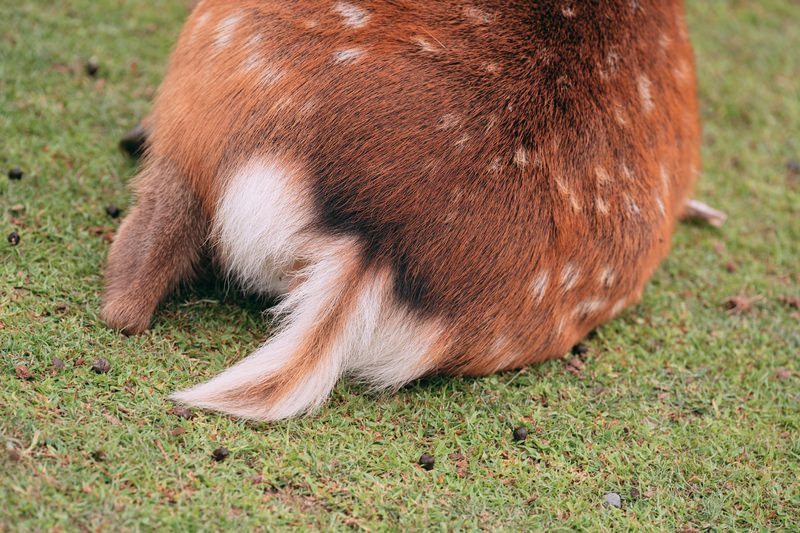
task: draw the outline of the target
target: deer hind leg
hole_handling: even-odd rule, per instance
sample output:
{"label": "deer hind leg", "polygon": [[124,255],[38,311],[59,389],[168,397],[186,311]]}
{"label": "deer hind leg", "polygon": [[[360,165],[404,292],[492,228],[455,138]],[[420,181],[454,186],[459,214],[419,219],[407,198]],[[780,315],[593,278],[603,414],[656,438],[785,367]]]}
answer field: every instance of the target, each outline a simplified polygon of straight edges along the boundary
{"label": "deer hind leg", "polygon": [[179,283],[191,278],[201,256],[201,249],[206,238],[208,224],[199,201],[176,170],[168,165],[156,163],[148,165],[136,182],[138,202],[120,227],[109,252],[106,274],[106,285],[101,314],[107,325],[128,334],[136,334],[146,329],[159,302]]}

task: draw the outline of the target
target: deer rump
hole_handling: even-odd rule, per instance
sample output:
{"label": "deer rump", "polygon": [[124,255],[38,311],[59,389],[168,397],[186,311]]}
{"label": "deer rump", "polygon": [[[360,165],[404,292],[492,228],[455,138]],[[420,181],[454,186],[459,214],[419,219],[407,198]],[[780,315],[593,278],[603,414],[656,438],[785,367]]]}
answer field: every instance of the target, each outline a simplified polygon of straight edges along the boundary
{"label": "deer rump", "polygon": [[196,7],[182,31],[147,124],[148,144],[141,174],[134,183],[138,202],[121,226],[109,254],[102,316],[110,326],[134,334],[146,329],[159,302],[180,282],[189,281],[203,253],[210,253],[229,276],[249,291],[283,296],[275,312],[283,317],[276,333],[247,358],[206,383],[172,397],[187,404],[259,420],[273,420],[307,412],[320,405],[343,374],[366,381],[377,389],[392,389],[432,373],[481,375],[561,355],[591,330],[640,298],[642,287],[668,251],[671,233],[699,169],[699,132],[693,59],[680,1],[536,2],[271,2],[206,0]]}

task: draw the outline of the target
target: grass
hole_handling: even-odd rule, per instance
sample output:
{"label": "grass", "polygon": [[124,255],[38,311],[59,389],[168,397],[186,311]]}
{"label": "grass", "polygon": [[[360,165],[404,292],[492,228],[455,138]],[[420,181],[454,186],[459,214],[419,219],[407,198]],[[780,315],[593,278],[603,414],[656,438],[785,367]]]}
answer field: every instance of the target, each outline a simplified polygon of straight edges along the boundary
{"label": "grass", "polygon": [[[202,412],[189,421],[172,415],[167,393],[202,381],[251,351],[267,334],[258,303],[213,284],[180,293],[163,305],[148,335],[127,338],[106,329],[98,317],[107,232],[119,224],[103,212],[108,203],[128,210],[132,199],[124,186],[137,167],[115,148],[120,135],[146,113],[187,9],[187,4],[74,0],[70,2],[4,2],[0,11],[0,169],[23,168],[22,181],[0,180],[0,444],[0,531],[270,530],[475,530],[795,530],[800,521],[800,313],[778,297],[800,295],[800,175],[787,170],[787,161],[800,158],[800,63],[791,51],[800,49],[800,3],[777,0],[689,1],[688,17],[698,63],[704,135],[704,170],[697,196],[732,215],[723,229],[691,224],[678,228],[672,253],[648,286],[642,302],[596,332],[585,367],[575,375],[562,360],[478,379],[431,379],[410,385],[393,396],[370,398],[359,386],[340,382],[328,404],[311,417],[272,424],[255,424]],[[722,301],[737,294],[751,303],[749,312],[727,313]],[[600,502],[608,491],[622,495],[622,509],[605,509]],[[425,472],[414,463],[424,451],[436,456],[436,468]],[[96,356],[110,360],[111,372],[99,375],[89,369]],[[101,66],[97,79],[86,75],[83,64],[94,55]],[[531,434],[522,444],[511,440],[512,428],[527,426]],[[221,445],[231,450],[229,459],[216,463],[210,453]],[[24,363],[33,379],[20,379],[14,371]],[[22,236],[14,248],[4,239],[13,230]],[[64,369],[53,368],[53,357],[65,362]]]}

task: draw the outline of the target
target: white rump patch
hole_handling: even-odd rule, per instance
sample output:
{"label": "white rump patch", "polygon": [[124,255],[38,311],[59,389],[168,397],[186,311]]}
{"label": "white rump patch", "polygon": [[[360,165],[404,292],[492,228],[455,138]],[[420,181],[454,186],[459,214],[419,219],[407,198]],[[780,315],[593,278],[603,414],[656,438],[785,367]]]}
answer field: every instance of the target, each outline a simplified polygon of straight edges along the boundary
{"label": "white rump patch", "polygon": [[[302,169],[276,157],[266,157],[250,161],[232,174],[218,205],[212,236],[221,262],[231,276],[253,292],[283,295],[284,299],[271,311],[282,318],[278,331],[251,355],[208,382],[172,396],[179,402],[257,420],[276,420],[311,411],[323,403],[340,377],[346,374],[365,380],[375,388],[396,388],[429,372],[436,361],[431,351],[437,347],[444,330],[438,323],[420,318],[395,301],[390,270],[362,267],[361,248],[354,237],[334,237],[314,233],[311,200],[303,186]],[[289,386],[269,388],[274,383],[293,383]]]}
{"label": "white rump patch", "polygon": [[282,294],[287,292],[289,285],[289,275],[296,260],[304,254],[302,247],[306,245],[309,237],[302,232],[311,221],[311,212],[306,192],[297,187],[297,178],[293,176],[295,171],[273,159],[267,158],[253,161],[239,169],[231,178],[218,204],[211,241],[216,244],[218,256],[229,275],[249,291],[260,294]]}
{"label": "white rump patch", "polygon": [[365,26],[371,17],[370,13],[367,10],[349,2],[337,2],[334,6],[334,10],[343,18],[345,26],[355,28],[359,28]]}

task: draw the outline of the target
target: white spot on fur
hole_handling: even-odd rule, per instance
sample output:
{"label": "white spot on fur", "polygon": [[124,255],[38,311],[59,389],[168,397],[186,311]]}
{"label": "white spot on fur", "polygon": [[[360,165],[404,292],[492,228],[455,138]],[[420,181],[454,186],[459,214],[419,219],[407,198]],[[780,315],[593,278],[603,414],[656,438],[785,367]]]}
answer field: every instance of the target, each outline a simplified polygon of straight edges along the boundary
{"label": "white spot on fur", "polygon": [[616,278],[616,273],[614,268],[610,265],[606,265],[603,269],[601,273],[600,280],[601,284],[606,287],[611,287],[611,286]]}
{"label": "white spot on fur", "polygon": [[488,134],[494,127],[497,124],[498,118],[496,114],[492,113],[493,114],[489,114],[486,120],[485,131]]}
{"label": "white spot on fur", "polygon": [[250,53],[243,67],[246,72],[256,72],[259,76],[259,83],[263,85],[271,85],[286,75],[285,71],[275,68],[271,62],[261,56],[259,52],[255,51]]}
{"label": "white spot on fur", "polygon": [[494,62],[490,61],[490,62],[485,63],[483,67],[485,71],[491,74],[496,74],[500,72],[501,68],[496,62]]}
{"label": "white spot on fur", "polygon": [[195,23],[195,31],[200,30],[203,28],[208,21],[210,17],[210,12],[207,11],[198,17]]}
{"label": "white spot on fur", "polygon": [[601,63],[598,63],[598,71],[602,79],[606,81],[614,74],[617,72],[619,60],[619,54],[614,50],[612,50],[607,53],[605,62]]}
{"label": "white spot on fur", "polygon": [[215,31],[215,37],[214,41],[216,46],[220,48],[226,47],[231,41],[236,28],[242,17],[240,14],[233,14],[221,20],[218,24]]}
{"label": "white spot on fur", "polygon": [[318,100],[312,98],[307,100],[303,103],[298,111],[298,116],[308,116],[312,114],[319,108],[319,104]]}
{"label": "white spot on fur", "polygon": [[571,6],[567,6],[562,8],[561,12],[563,16],[567,18],[571,18],[575,17],[576,13],[575,9]]}
{"label": "white spot on fur", "polygon": [[562,287],[565,291],[571,289],[579,279],[582,267],[571,261],[564,265],[561,274],[561,281]]}
{"label": "white spot on fur", "polygon": [[534,277],[530,285],[530,292],[537,304],[541,302],[546,293],[550,277],[550,273],[547,271],[539,271]]}
{"label": "white spot on fur", "polygon": [[503,165],[502,164],[502,158],[499,156],[495,156],[490,162],[487,168],[487,172],[494,173],[499,173],[502,169]]}
{"label": "white spot on fur", "polygon": [[680,59],[677,63],[673,70],[675,76],[679,82],[684,83],[691,79],[691,69],[688,62],[684,59]]}
{"label": "white spot on fur", "polygon": [[622,169],[623,175],[627,180],[631,180],[631,182],[634,178],[634,177],[633,173],[626,163],[622,163]]}
{"label": "white spot on fur", "polygon": [[495,372],[505,369],[512,365],[520,359],[520,353],[515,349],[506,335],[500,335],[495,338],[490,347],[489,351],[495,364],[492,369]]}
{"label": "white spot on fur", "polygon": [[556,326],[554,332],[556,338],[560,338],[565,328],[566,324],[566,316],[562,315],[558,320],[556,324]]}
{"label": "white spot on fur", "polygon": [[365,54],[364,50],[357,48],[346,48],[348,49],[337,50],[333,55],[333,60],[338,63],[354,63],[359,59]]}
{"label": "white spot on fur", "polygon": [[625,307],[627,303],[627,299],[626,298],[622,298],[616,302],[611,310],[611,316],[615,316],[621,312]]}
{"label": "white spot on fur", "polygon": [[527,150],[524,146],[519,146],[515,152],[514,157],[514,162],[517,166],[521,168],[525,166],[530,162]]}
{"label": "white spot on fur", "polygon": [[453,113],[445,113],[439,120],[436,127],[440,130],[449,129],[458,126],[461,122],[461,118],[457,114]]}
{"label": "white spot on fur", "polygon": [[662,188],[665,191],[669,192],[669,177],[668,172],[665,166],[662,163],[660,166],[660,176]]}
{"label": "white spot on fur", "polygon": [[337,2],[334,6],[334,10],[343,18],[345,27],[359,28],[364,26],[369,22],[371,15],[367,10],[349,2]]}
{"label": "white spot on fur", "polygon": [[491,23],[493,20],[493,15],[477,7],[473,6],[465,6],[464,9],[464,13],[468,19],[469,19],[474,23],[482,25]]}
{"label": "white spot on fur", "polygon": [[609,174],[606,169],[602,166],[597,166],[595,169],[595,173],[599,184],[604,185],[610,182],[611,178]]}
{"label": "white spot on fur", "polygon": [[640,209],[636,203],[631,196],[626,194],[625,197],[625,204],[628,211],[633,215],[638,215],[641,213]]}
{"label": "white spot on fur", "polygon": [[614,104],[614,113],[615,119],[619,125],[624,126],[628,125],[628,121],[624,113],[623,108],[620,104]]}
{"label": "white spot on fur", "polygon": [[662,199],[660,195],[656,195],[655,200],[659,211],[662,215],[666,215],[666,212],[664,204]]}
{"label": "white spot on fur", "polygon": [[601,299],[588,299],[581,302],[574,308],[573,313],[573,317],[585,317],[591,315],[595,313],[604,305],[605,301]]}
{"label": "white spot on fur", "polygon": [[454,144],[459,150],[461,150],[471,138],[469,135],[465,134],[457,140]]}
{"label": "white spot on fur", "polygon": [[553,178],[555,182],[556,186],[558,190],[562,195],[566,196],[570,203],[574,211],[578,212],[581,211],[581,206],[572,190],[566,186],[561,176],[555,175]]}
{"label": "white spot on fur", "polygon": [[606,216],[609,212],[609,208],[606,200],[599,196],[595,196],[595,206],[597,211]]}
{"label": "white spot on fur", "polygon": [[659,37],[659,45],[664,53],[668,52],[672,42],[672,39],[667,34],[662,32]]}
{"label": "white spot on fur", "polygon": [[651,112],[654,106],[652,91],[652,83],[648,77],[642,74],[638,78],[638,88],[643,107],[646,112]]}
{"label": "white spot on fur", "polygon": [[410,39],[415,44],[422,50],[426,52],[432,53],[438,51],[437,47],[432,44],[424,38],[420,36],[415,36]]}

